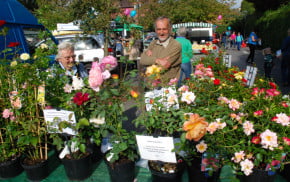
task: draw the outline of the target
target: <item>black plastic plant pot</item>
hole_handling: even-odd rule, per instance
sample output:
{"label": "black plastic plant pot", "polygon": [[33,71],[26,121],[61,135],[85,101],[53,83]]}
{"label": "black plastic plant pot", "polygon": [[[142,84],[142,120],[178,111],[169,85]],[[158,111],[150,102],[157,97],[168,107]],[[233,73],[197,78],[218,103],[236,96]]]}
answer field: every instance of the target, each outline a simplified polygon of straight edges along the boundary
{"label": "black plastic plant pot", "polygon": [[0,179],[5,179],[12,178],[17,176],[24,171],[20,163],[20,156],[16,158],[8,161],[2,162],[0,164]]}
{"label": "black plastic plant pot", "polygon": [[112,163],[114,164],[109,163],[105,158],[104,160],[107,166],[110,176],[111,182],[130,182],[134,181],[135,175],[135,163],[136,162],[127,160],[119,163]]}
{"label": "black plastic plant pot", "polygon": [[33,165],[31,165],[25,164],[22,160],[21,164],[26,173],[27,177],[30,181],[40,181],[46,178],[49,174],[49,169],[48,160],[44,160],[44,161],[37,163]]}
{"label": "black plastic plant pot", "polygon": [[62,159],[62,162],[64,166],[67,177],[71,180],[83,180],[87,178],[91,175],[92,171],[92,163],[91,154],[89,154],[79,159],[68,159],[66,158]]}

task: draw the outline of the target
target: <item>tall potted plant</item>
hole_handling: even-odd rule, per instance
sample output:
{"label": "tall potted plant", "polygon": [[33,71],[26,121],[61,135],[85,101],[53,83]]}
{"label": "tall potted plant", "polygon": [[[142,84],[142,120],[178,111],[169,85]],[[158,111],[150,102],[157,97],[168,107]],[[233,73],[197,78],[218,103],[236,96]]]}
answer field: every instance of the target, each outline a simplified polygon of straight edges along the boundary
{"label": "tall potted plant", "polygon": [[[161,68],[155,65],[146,68],[146,81],[151,80],[150,85],[147,85],[147,88],[150,88],[150,91],[146,92],[143,99],[142,97],[140,105],[146,108],[146,112],[142,112],[138,118],[134,121],[137,126],[143,126],[145,130],[144,135],[167,137],[173,137],[174,141],[178,141],[181,137],[182,125],[184,116],[184,112],[182,109],[182,105],[191,105],[195,99],[195,95],[193,93],[178,89],[175,86],[178,79],[173,79],[166,83],[159,79],[159,75],[162,70]],[[166,162],[149,160],[149,167],[151,170],[153,181],[163,180],[170,181],[180,181],[183,173],[184,167],[183,157],[180,152],[179,154],[177,149],[177,145],[175,145],[174,149],[177,160],[177,163],[170,163]]]}
{"label": "tall potted plant", "polygon": [[92,103],[99,103],[91,109],[95,117],[103,118],[105,123],[100,127],[106,131],[102,135],[112,146],[106,150],[105,161],[110,172],[111,181],[133,181],[135,174],[135,161],[138,157],[137,152],[135,136],[134,132],[125,130],[122,123],[128,118],[124,114],[124,103],[133,97],[130,94],[133,81],[129,78],[136,76],[136,70],[128,72],[126,63],[122,63],[126,65],[122,79],[116,74],[111,75],[110,78],[100,84],[96,84],[102,74],[103,74],[117,66],[117,59],[111,56],[107,56],[98,64],[93,65],[90,73],[89,82],[93,88],[97,91],[92,99]]}

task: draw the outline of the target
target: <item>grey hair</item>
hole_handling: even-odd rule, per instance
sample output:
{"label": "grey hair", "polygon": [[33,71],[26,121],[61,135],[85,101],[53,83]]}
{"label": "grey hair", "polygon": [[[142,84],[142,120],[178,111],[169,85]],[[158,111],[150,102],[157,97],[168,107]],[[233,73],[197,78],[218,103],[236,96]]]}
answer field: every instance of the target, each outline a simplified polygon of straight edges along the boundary
{"label": "grey hair", "polygon": [[155,20],[154,27],[156,30],[156,22],[158,21],[167,19],[168,21],[169,27],[171,30],[172,26],[171,21],[168,17],[164,16],[161,16],[159,17]]}
{"label": "grey hair", "polygon": [[56,56],[56,59],[58,59],[62,56],[61,54],[62,50],[69,50],[74,51],[74,44],[70,42],[66,41],[61,42],[58,46],[58,52]]}
{"label": "grey hair", "polygon": [[180,27],[177,31],[177,35],[180,36],[185,37],[187,33],[187,28],[185,27]]}

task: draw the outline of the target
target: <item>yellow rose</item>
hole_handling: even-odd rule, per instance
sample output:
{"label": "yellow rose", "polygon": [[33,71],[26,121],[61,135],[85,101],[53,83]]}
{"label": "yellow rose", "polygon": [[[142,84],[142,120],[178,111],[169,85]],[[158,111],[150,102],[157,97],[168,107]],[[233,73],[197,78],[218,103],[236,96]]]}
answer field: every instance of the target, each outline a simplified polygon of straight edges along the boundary
{"label": "yellow rose", "polygon": [[12,61],[10,64],[11,67],[13,67],[17,65],[17,61]]}
{"label": "yellow rose", "polygon": [[40,46],[41,49],[48,49],[48,46],[46,44],[42,43]]}

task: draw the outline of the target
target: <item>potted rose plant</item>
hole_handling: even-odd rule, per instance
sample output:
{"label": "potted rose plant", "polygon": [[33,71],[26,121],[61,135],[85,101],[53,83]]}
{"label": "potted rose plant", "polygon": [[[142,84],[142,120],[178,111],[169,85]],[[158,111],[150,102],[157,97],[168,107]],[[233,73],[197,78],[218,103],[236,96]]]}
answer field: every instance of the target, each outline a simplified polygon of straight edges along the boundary
{"label": "potted rose plant", "polygon": [[[128,73],[126,70],[123,77],[121,80],[118,75],[111,75],[110,71],[114,70],[117,65],[117,59],[112,56],[107,56],[98,62],[94,62],[87,78],[82,79],[75,77],[72,78],[72,84],[66,84],[65,81],[58,97],[56,94],[51,103],[56,103],[53,101],[58,100],[60,104],[53,106],[74,112],[77,122],[74,129],[77,131],[77,135],[70,137],[74,140],[78,140],[80,142],[74,142],[78,147],[78,152],[83,154],[90,151],[90,146],[94,145],[100,148],[102,139],[105,138],[109,138],[112,145],[112,147],[107,153],[106,159],[108,166],[115,168],[120,164],[130,162],[130,166],[133,161],[133,167],[134,169],[134,161],[137,157],[137,153],[134,134],[123,129],[122,122],[125,118],[123,114],[124,110],[124,104],[130,96],[130,80],[128,80]],[[52,135],[54,138],[54,144],[61,144],[58,146],[64,147],[63,142],[59,137],[59,135]],[[129,74],[135,74],[134,71]],[[132,173],[133,169],[129,172]]]}
{"label": "potted rose plant", "polygon": [[[167,137],[173,137],[175,142],[180,139],[182,132],[182,127],[184,115],[183,107],[188,107],[194,103],[195,97],[194,93],[188,91],[181,88],[176,88],[175,86],[178,79],[172,79],[167,83],[160,79],[160,73],[162,73],[162,69],[155,65],[146,68],[145,76],[146,83],[150,79],[150,85],[145,86],[151,90],[146,92],[140,102],[141,107],[145,107],[146,111],[142,112],[138,118],[134,121],[137,126],[142,126],[145,130],[143,134],[145,135]],[[172,163],[155,160],[149,160],[149,167],[151,170],[153,180],[157,180],[180,181],[183,173],[184,167],[183,157],[182,153],[177,150],[179,148],[176,144],[174,150],[176,153],[177,163]]]}
{"label": "potted rose plant", "polygon": [[1,73],[0,83],[1,87],[0,96],[0,107],[1,111],[0,128],[0,149],[1,153],[0,162],[0,178],[9,178],[14,177],[21,173],[23,169],[20,164],[20,158],[23,151],[24,147],[17,143],[17,139],[19,135],[20,137],[21,132],[21,128],[19,123],[15,117],[14,110],[11,106],[10,101],[8,95],[9,82],[7,82],[7,74],[5,74],[7,67],[7,65],[1,60],[0,69]]}
{"label": "potted rose plant", "polygon": [[[103,118],[105,122],[101,127],[105,131],[102,135],[111,145],[106,152],[105,159],[104,159],[110,172],[111,181],[133,181],[135,174],[135,161],[138,157],[134,131],[127,131],[123,126],[123,121],[127,120],[127,118],[124,114],[125,109],[123,104],[132,98],[130,91],[134,80],[128,78],[130,77],[135,77],[136,73],[134,70],[130,71],[127,70],[127,62],[125,63],[125,71],[121,78],[116,74],[105,76],[108,72],[110,70],[117,66],[117,59],[111,56],[103,58],[100,63],[94,63],[90,72],[89,81],[90,85],[95,91],[95,96],[91,99],[92,103],[97,103],[97,105],[93,105],[89,108],[92,113],[94,118]],[[109,78],[104,81],[103,78]],[[136,97],[136,92],[133,96]]]}

